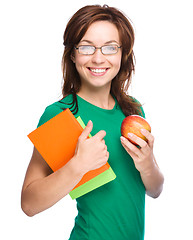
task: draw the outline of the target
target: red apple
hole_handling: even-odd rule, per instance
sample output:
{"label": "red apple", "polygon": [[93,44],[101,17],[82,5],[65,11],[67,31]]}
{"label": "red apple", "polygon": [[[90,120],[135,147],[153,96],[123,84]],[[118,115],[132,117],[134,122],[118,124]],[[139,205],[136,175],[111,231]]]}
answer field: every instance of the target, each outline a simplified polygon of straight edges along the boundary
{"label": "red apple", "polygon": [[146,141],[147,141],[146,137],[142,134],[140,130],[143,129],[145,129],[151,132],[151,128],[148,122],[142,117],[138,115],[129,115],[131,116],[127,116],[123,121],[121,127],[121,135],[123,136],[133,143],[136,144],[136,143],[128,138],[128,133],[132,133]]}

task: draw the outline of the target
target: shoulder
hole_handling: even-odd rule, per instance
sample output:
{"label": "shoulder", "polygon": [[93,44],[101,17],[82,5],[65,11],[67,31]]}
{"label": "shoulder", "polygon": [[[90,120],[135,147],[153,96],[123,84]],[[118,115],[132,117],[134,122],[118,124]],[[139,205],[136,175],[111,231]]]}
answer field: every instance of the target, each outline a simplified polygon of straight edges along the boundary
{"label": "shoulder", "polygon": [[41,126],[43,124],[48,121],[52,118],[58,114],[63,111],[58,105],[59,104],[54,103],[46,107],[41,117],[40,118],[39,122],[37,127]]}
{"label": "shoulder", "polygon": [[138,104],[140,110],[140,114],[139,115],[143,117],[144,118],[145,118],[145,114],[142,104],[139,102],[141,101],[139,101],[135,98],[131,96],[129,97],[133,100],[132,101]]}
{"label": "shoulder", "polygon": [[71,103],[71,97],[70,95],[68,96],[63,99],[59,101],[55,102],[52,104],[46,107],[41,117],[40,118],[39,122],[37,126],[38,127],[40,126],[51,119],[52,118],[54,117],[64,110],[64,109],[69,108],[69,104]]}

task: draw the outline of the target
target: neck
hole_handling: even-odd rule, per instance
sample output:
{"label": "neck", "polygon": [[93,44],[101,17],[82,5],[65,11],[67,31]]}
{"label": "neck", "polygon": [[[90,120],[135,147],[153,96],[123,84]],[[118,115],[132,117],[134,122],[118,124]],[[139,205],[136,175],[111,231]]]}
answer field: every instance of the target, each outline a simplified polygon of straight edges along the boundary
{"label": "neck", "polygon": [[115,101],[111,94],[110,95],[110,90],[102,90],[96,91],[96,88],[95,91],[83,91],[85,90],[81,88],[79,92],[76,94],[85,100],[98,107],[105,109],[113,109],[115,102]]}

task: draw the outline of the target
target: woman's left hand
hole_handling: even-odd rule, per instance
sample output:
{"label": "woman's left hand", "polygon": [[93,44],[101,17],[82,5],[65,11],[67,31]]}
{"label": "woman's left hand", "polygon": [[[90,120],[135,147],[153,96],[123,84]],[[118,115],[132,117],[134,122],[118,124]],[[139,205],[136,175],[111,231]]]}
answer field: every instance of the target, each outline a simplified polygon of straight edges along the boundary
{"label": "woman's left hand", "polygon": [[138,147],[122,136],[121,137],[121,142],[126,151],[129,153],[133,160],[136,168],[141,174],[146,174],[150,173],[155,164],[153,152],[154,137],[153,136],[150,132],[145,129],[141,129],[141,133],[147,138],[147,142],[142,139],[138,137],[134,134],[130,133],[128,134],[128,138],[130,139],[138,145],[140,147]]}

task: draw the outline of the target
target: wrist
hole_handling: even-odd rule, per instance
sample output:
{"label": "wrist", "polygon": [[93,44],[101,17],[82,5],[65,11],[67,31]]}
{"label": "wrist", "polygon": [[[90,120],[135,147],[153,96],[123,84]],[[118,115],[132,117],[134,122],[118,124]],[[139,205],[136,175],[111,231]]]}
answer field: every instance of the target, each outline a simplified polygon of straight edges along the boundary
{"label": "wrist", "polygon": [[72,156],[74,157],[69,161],[69,166],[73,175],[81,177],[83,177],[86,172],[85,171],[81,165],[80,162],[81,162],[79,158],[78,159],[77,155]]}
{"label": "wrist", "polygon": [[141,175],[149,177],[153,175],[156,170],[156,166],[154,162],[153,162],[148,166],[149,167],[145,169],[140,172]]}

